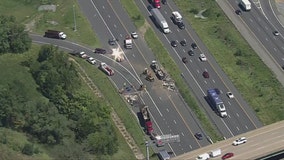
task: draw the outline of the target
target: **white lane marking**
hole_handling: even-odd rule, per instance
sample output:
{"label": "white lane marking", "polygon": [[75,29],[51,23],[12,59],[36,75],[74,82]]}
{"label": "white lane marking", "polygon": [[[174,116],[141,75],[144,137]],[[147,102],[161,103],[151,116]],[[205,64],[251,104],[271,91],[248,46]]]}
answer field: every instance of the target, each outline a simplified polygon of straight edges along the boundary
{"label": "white lane marking", "polygon": [[166,111],[169,112],[169,109],[167,107]]}
{"label": "white lane marking", "polygon": [[228,100],[228,104],[231,105],[231,104]]}
{"label": "white lane marking", "polygon": [[175,120],[172,121],[176,124],[177,124]]}
{"label": "white lane marking", "polygon": [[237,117],[239,117],[239,115],[240,114],[236,113]]}
{"label": "white lane marking", "polygon": [[240,128],[236,127],[238,131],[240,130],[238,129]]}
{"label": "white lane marking", "polygon": [[215,83],[215,81],[216,80],[212,79],[213,83]]}
{"label": "white lane marking", "polygon": [[245,128],[248,129],[247,125],[245,125]]}
{"label": "white lane marking", "polygon": [[184,133],[182,132],[181,131],[181,135],[184,136]]}

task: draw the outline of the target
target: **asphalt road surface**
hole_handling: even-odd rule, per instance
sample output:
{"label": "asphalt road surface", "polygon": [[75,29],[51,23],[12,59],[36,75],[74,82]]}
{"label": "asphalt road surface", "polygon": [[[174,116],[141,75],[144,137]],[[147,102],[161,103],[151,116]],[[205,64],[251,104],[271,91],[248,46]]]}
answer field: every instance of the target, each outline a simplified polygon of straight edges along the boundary
{"label": "asphalt road surface", "polygon": [[[160,10],[166,19],[172,32],[172,33],[164,35],[156,26],[150,17],[151,13],[148,11],[153,7],[147,2],[149,1],[136,0],[137,6],[138,6],[149,23],[154,29],[156,33],[172,57],[183,73],[185,81],[187,82],[188,86],[193,92],[198,100],[199,103],[207,114],[209,118],[218,129],[223,136],[227,138],[258,128],[262,125],[255,115],[251,108],[247,104],[222,70],[218,65],[208,50],[193,30],[188,22],[185,21],[186,30],[181,30],[175,25],[172,23],[171,16],[172,11],[178,10],[174,3],[170,0],[167,5],[162,5]],[[221,98],[224,102],[229,116],[223,119],[214,113],[205,99],[207,90],[212,88],[218,88],[221,92]],[[185,39],[189,44],[185,47],[179,45],[178,47],[174,48],[170,46],[170,41],[175,40],[180,41]],[[195,50],[195,56],[190,56],[186,53],[191,49],[190,43],[196,42],[199,48]],[[199,53],[203,53],[207,56],[208,62],[201,62],[199,59]],[[228,99],[225,93],[231,91],[235,95],[235,99]],[[202,71],[209,71],[210,79],[205,79],[202,75]],[[181,57],[187,57],[189,63],[184,65],[181,61]]]}
{"label": "asphalt road surface", "polygon": [[[247,142],[238,146],[233,146],[232,143],[236,138],[232,138],[202,148],[182,155],[173,158],[173,160],[190,160],[195,159],[198,155],[209,152],[216,149],[221,149],[223,155],[226,153],[231,152],[235,154],[231,159],[256,159],[275,152],[280,151],[284,149],[284,120],[267,126],[262,127],[244,134],[238,135],[238,137],[247,137]],[[209,158],[213,160],[216,159],[220,159],[220,156],[216,158]]]}
{"label": "asphalt road surface", "polygon": [[[141,94],[142,101],[149,106],[152,119],[155,123],[154,130],[160,134],[173,134],[171,135],[179,134],[181,139],[181,143],[172,143],[164,147],[169,151],[173,152],[173,156],[181,154],[201,147],[210,144],[206,139],[198,142],[194,136],[196,132],[203,131],[189,107],[184,102],[179,93],[175,92],[171,92],[162,87],[162,82],[156,79],[154,83],[150,83],[140,76],[146,66],[148,69],[151,61],[155,59],[152,53],[141,36],[140,38],[134,40],[134,44],[133,49],[127,50],[123,49],[125,53],[126,60],[120,64],[126,67],[139,82],[147,85],[147,94]],[[86,16],[90,22],[94,30],[105,48],[111,48],[107,43],[108,39],[114,37],[119,39],[118,44],[119,47],[123,48],[123,41],[126,35],[129,35],[129,33],[136,30],[130,19],[118,1],[112,1],[111,3],[108,1],[87,1],[79,0],[79,4],[82,11]],[[139,110],[138,107],[133,107],[133,112],[138,114]],[[161,148],[154,148],[154,149],[158,150]]]}
{"label": "asphalt road surface", "polygon": [[[247,41],[264,62],[275,74],[280,83],[284,86],[284,73],[282,68],[281,68],[284,63],[284,55],[283,53],[284,49],[283,45],[284,41],[283,37],[284,31],[282,26],[277,19],[274,14],[274,13],[269,6],[271,1],[265,1],[267,2],[262,1],[261,10],[252,2],[252,7],[251,11],[247,12],[242,12],[242,15],[239,16],[235,14],[235,10],[240,9],[237,1],[232,0],[226,1],[217,0],[217,2],[222,9]],[[280,32],[280,36],[274,36],[273,33],[276,30]]]}

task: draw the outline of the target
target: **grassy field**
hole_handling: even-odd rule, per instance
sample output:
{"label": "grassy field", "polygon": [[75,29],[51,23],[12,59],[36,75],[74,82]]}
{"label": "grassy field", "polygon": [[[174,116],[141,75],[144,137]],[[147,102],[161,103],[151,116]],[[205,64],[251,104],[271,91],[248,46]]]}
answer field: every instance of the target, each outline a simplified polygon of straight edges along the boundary
{"label": "grassy field", "polygon": [[[47,29],[52,29],[64,31],[67,35],[67,40],[73,40],[79,43],[88,45],[92,47],[100,46],[100,44],[96,37],[95,33],[92,30],[88,21],[81,12],[79,6],[75,0],[71,0],[67,3],[63,0],[37,1],[39,0],[0,0],[0,14],[7,15],[11,15],[15,16],[18,21],[24,24],[26,24],[26,28],[30,31],[38,34],[43,35]],[[56,12],[48,11],[38,11],[38,7],[42,4],[47,4],[45,3],[49,2],[56,5]],[[78,31],[74,32],[74,13],[75,11],[76,26],[77,30]]]}
{"label": "grassy field", "polygon": [[145,21],[144,17],[143,16],[139,11],[139,10],[134,1],[126,0],[122,0],[120,1],[121,3],[124,7],[128,14],[131,18],[131,19],[134,23],[134,25],[138,28],[144,25]]}
{"label": "grassy field", "polygon": [[[275,77],[275,76],[246,42],[219,7],[215,1],[185,0],[174,0],[178,7],[181,9],[184,16],[190,23],[210,51],[214,56],[218,63],[226,73],[245,99],[253,108],[257,115],[264,125],[270,124],[284,119],[284,110],[283,105],[284,89]],[[209,18],[203,20],[194,18],[194,14],[203,9],[208,9],[203,15]]]}

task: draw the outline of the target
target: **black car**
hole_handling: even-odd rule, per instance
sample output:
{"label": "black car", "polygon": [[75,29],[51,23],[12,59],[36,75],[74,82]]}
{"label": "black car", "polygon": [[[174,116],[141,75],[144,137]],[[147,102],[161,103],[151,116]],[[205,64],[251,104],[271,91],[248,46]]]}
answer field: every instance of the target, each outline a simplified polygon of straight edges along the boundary
{"label": "black car", "polygon": [[106,52],[106,50],[101,48],[96,48],[94,51],[94,53],[103,54],[107,53]]}
{"label": "black car", "polygon": [[204,78],[209,78],[209,73],[206,71],[205,70],[202,74]]}
{"label": "black car", "polygon": [[171,46],[173,47],[177,47],[177,41],[171,41]]}
{"label": "black car", "polygon": [[284,64],[282,67],[283,71],[284,69]]}
{"label": "black car", "polygon": [[183,63],[188,63],[188,61],[186,57],[183,57],[182,60]]}
{"label": "black car", "polygon": [[237,10],[235,12],[237,15],[241,15],[243,13],[239,10]]}
{"label": "black car", "polygon": [[281,34],[277,31],[273,31],[273,35],[275,36],[279,36]]}
{"label": "black car", "polygon": [[192,49],[188,51],[188,53],[190,56],[194,56],[194,51]]}
{"label": "black car", "polygon": [[192,43],[191,45],[193,49],[197,49],[197,44],[196,43]]}
{"label": "black car", "polygon": [[195,136],[198,140],[202,140],[203,138],[203,137],[202,133],[198,132],[195,134]]}
{"label": "black car", "polygon": [[183,22],[181,22],[177,24],[180,29],[185,29],[185,26]]}
{"label": "black car", "polygon": [[112,46],[116,44],[116,39],[115,38],[111,38],[111,40],[110,38],[108,42],[110,46],[111,44]]}
{"label": "black car", "polygon": [[182,40],[181,42],[180,40],[180,44],[183,46],[186,46],[186,40]]}

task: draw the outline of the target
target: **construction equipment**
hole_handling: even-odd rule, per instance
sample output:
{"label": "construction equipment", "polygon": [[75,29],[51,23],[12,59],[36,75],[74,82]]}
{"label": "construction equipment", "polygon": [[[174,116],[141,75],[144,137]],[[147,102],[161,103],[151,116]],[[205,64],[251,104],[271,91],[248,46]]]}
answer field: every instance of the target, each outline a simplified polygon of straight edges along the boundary
{"label": "construction equipment", "polygon": [[158,79],[163,80],[165,78],[165,74],[161,68],[159,66],[157,62],[158,61],[152,61],[151,65],[150,66],[155,73]]}
{"label": "construction equipment", "polygon": [[145,68],[143,74],[147,76],[146,77],[145,79],[148,81],[153,82],[154,80],[154,76],[153,78],[152,73],[147,69],[149,68]]}

